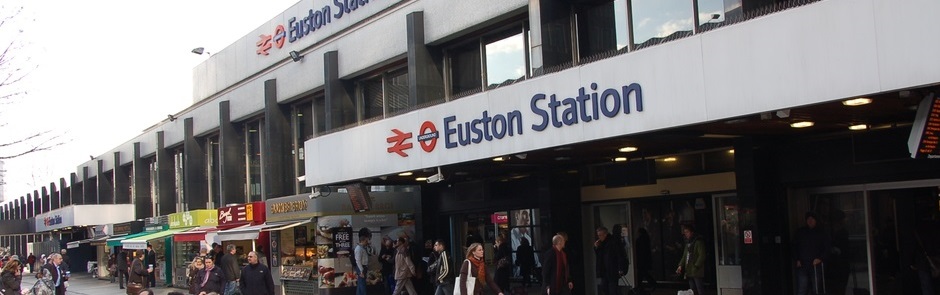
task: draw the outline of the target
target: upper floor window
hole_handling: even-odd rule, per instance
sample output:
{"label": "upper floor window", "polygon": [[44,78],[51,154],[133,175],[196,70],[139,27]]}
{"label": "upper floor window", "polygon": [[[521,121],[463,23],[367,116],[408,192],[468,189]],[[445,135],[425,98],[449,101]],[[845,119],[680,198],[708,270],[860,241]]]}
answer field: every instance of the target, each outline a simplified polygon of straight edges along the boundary
{"label": "upper floor window", "polygon": [[308,100],[297,104],[292,107],[293,146],[292,152],[295,177],[295,184],[294,189],[295,193],[310,192],[309,188],[306,187],[304,182],[296,179],[301,176],[305,176],[304,155],[304,143],[314,135],[313,101]]}
{"label": "upper floor window", "polygon": [[519,21],[511,25],[503,27],[494,33],[487,33],[476,36],[472,39],[445,49],[445,69],[447,73],[447,80],[446,84],[448,96],[452,98],[457,98],[518,81],[529,75],[528,36],[528,31],[525,25]]}
{"label": "upper floor window", "polygon": [[368,121],[375,118],[383,118],[394,114],[409,107],[409,90],[408,83],[407,68],[400,67],[360,80],[356,83],[357,87],[357,94],[361,106],[360,109],[362,121]]}
{"label": "upper floor window", "polygon": [[258,120],[246,123],[244,131],[245,133],[245,145],[247,169],[246,173],[247,177],[246,184],[248,199],[244,202],[249,202],[264,201],[263,194],[263,180],[262,171],[263,163],[262,152],[263,154],[262,144],[264,141],[264,120]]}

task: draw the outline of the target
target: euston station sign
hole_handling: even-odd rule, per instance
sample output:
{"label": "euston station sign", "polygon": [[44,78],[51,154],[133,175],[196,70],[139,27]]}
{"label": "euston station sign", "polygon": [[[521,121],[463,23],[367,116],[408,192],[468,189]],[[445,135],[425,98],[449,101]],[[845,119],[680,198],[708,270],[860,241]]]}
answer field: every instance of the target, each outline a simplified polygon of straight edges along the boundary
{"label": "euston station sign", "polygon": [[[286,43],[293,43],[319,31],[323,31],[326,27],[342,18],[368,6],[378,6],[369,2],[385,2],[377,9],[382,9],[401,0],[330,0],[332,3],[321,6],[311,8],[300,15],[292,16],[287,20],[286,29],[284,24],[279,24],[275,26],[272,34],[261,34],[259,39],[256,43],[256,54],[266,56],[270,54],[269,51],[273,48],[281,49]],[[364,18],[370,16],[369,14],[360,14],[359,17]],[[355,23],[355,21],[350,21],[345,24],[350,24]],[[336,28],[335,32],[342,28]]]}

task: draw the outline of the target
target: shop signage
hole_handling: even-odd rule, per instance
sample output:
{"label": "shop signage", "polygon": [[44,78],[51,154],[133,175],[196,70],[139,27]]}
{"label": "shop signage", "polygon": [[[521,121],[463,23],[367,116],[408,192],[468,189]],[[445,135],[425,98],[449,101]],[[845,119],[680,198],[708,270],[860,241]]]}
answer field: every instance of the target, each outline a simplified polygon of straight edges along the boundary
{"label": "shop signage", "polygon": [[133,220],[134,210],[132,204],[93,204],[89,205],[72,205],[64,207],[45,213],[36,215],[34,221],[36,232],[41,232],[76,226],[82,226],[96,224],[104,224],[125,222]]}
{"label": "shop signage", "polygon": [[74,216],[74,210],[75,206],[69,206],[35,216],[35,223],[36,231],[38,232],[54,230],[72,226],[75,226]]}
{"label": "shop signage", "polygon": [[195,227],[198,226],[218,226],[218,210],[210,209],[203,209],[201,210],[195,210],[179,213],[173,213],[168,216],[169,222],[169,228]]}
{"label": "shop signage", "polygon": [[337,256],[341,257],[347,257],[350,255],[353,248],[352,235],[353,229],[350,227],[337,227],[332,229],[333,237],[333,247]]}
{"label": "shop signage", "polygon": [[229,206],[218,209],[218,225],[229,225],[249,223],[254,221],[254,204],[243,204],[241,205]]}
{"label": "shop signage", "polygon": [[744,233],[744,244],[752,244],[753,242],[753,235],[751,230],[745,230]]}
{"label": "shop signage", "polygon": [[112,235],[125,235],[139,232],[143,230],[143,223],[139,221],[134,221],[130,222],[120,223],[112,225]]}
{"label": "shop signage", "polygon": [[[336,214],[348,214],[354,210],[347,193],[334,192],[328,197],[310,199],[308,194],[297,195],[266,200],[266,218],[267,222],[296,220]],[[372,205],[371,214],[360,214],[364,216],[381,216],[383,212],[415,212],[418,205],[415,193],[393,192],[369,192],[369,196]],[[392,221],[381,219],[387,217],[376,217],[378,223],[390,222]]]}
{"label": "shop signage", "polygon": [[306,281],[310,279],[313,272],[313,267],[293,266],[284,266],[281,270],[281,279],[285,280]]}
{"label": "shop signage", "polygon": [[368,10],[369,12],[356,14],[355,18],[351,21],[347,21],[340,25],[333,25],[334,29],[321,34],[321,39],[354,23],[388,7],[401,0],[329,0],[333,2],[325,1],[327,4],[318,7],[316,3],[303,14],[296,16],[284,16],[289,17],[286,30],[284,24],[279,24],[274,27],[273,34],[261,34],[259,39],[256,43],[256,55],[267,56],[272,48],[282,49],[286,42],[292,43],[312,34],[323,31],[327,26],[340,20],[345,16],[351,16],[358,10]]}
{"label": "shop signage", "polygon": [[62,219],[61,215],[54,215],[56,216],[52,216],[43,218],[43,222],[45,226],[50,227],[54,226],[55,225],[62,224]]}
{"label": "shop signage", "polygon": [[496,224],[507,224],[509,219],[507,214],[503,213],[495,213],[491,215],[491,223]]}

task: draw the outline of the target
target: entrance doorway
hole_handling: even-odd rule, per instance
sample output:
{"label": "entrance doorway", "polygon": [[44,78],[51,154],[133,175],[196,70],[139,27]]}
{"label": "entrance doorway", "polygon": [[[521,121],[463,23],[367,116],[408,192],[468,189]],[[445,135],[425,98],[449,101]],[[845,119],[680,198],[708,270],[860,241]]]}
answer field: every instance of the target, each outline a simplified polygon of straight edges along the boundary
{"label": "entrance doorway", "polygon": [[[935,279],[921,280],[917,271],[910,268],[923,250],[940,248],[940,226],[938,222],[940,218],[940,180],[931,180],[821,188],[794,191],[790,213],[791,227],[793,231],[804,225],[803,216],[804,212],[814,212],[818,217],[818,225],[829,234],[832,243],[825,270],[827,294],[856,294],[863,291],[872,294],[921,294],[921,288],[928,288],[937,283]],[[924,247],[919,246],[918,237],[924,241]]]}

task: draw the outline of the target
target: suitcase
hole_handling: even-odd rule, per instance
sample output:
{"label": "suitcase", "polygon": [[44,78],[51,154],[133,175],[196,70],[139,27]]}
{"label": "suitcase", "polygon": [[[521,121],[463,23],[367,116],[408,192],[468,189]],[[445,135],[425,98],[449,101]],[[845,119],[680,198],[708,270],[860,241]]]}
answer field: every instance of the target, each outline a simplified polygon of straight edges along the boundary
{"label": "suitcase", "polygon": [[853,277],[853,295],[868,295],[870,294],[868,289],[864,288],[860,288],[859,289],[858,284],[857,274],[853,266],[851,270]]}
{"label": "suitcase", "polygon": [[825,273],[824,263],[820,263],[819,265],[813,266],[813,288],[814,294],[821,295],[826,294]]}

